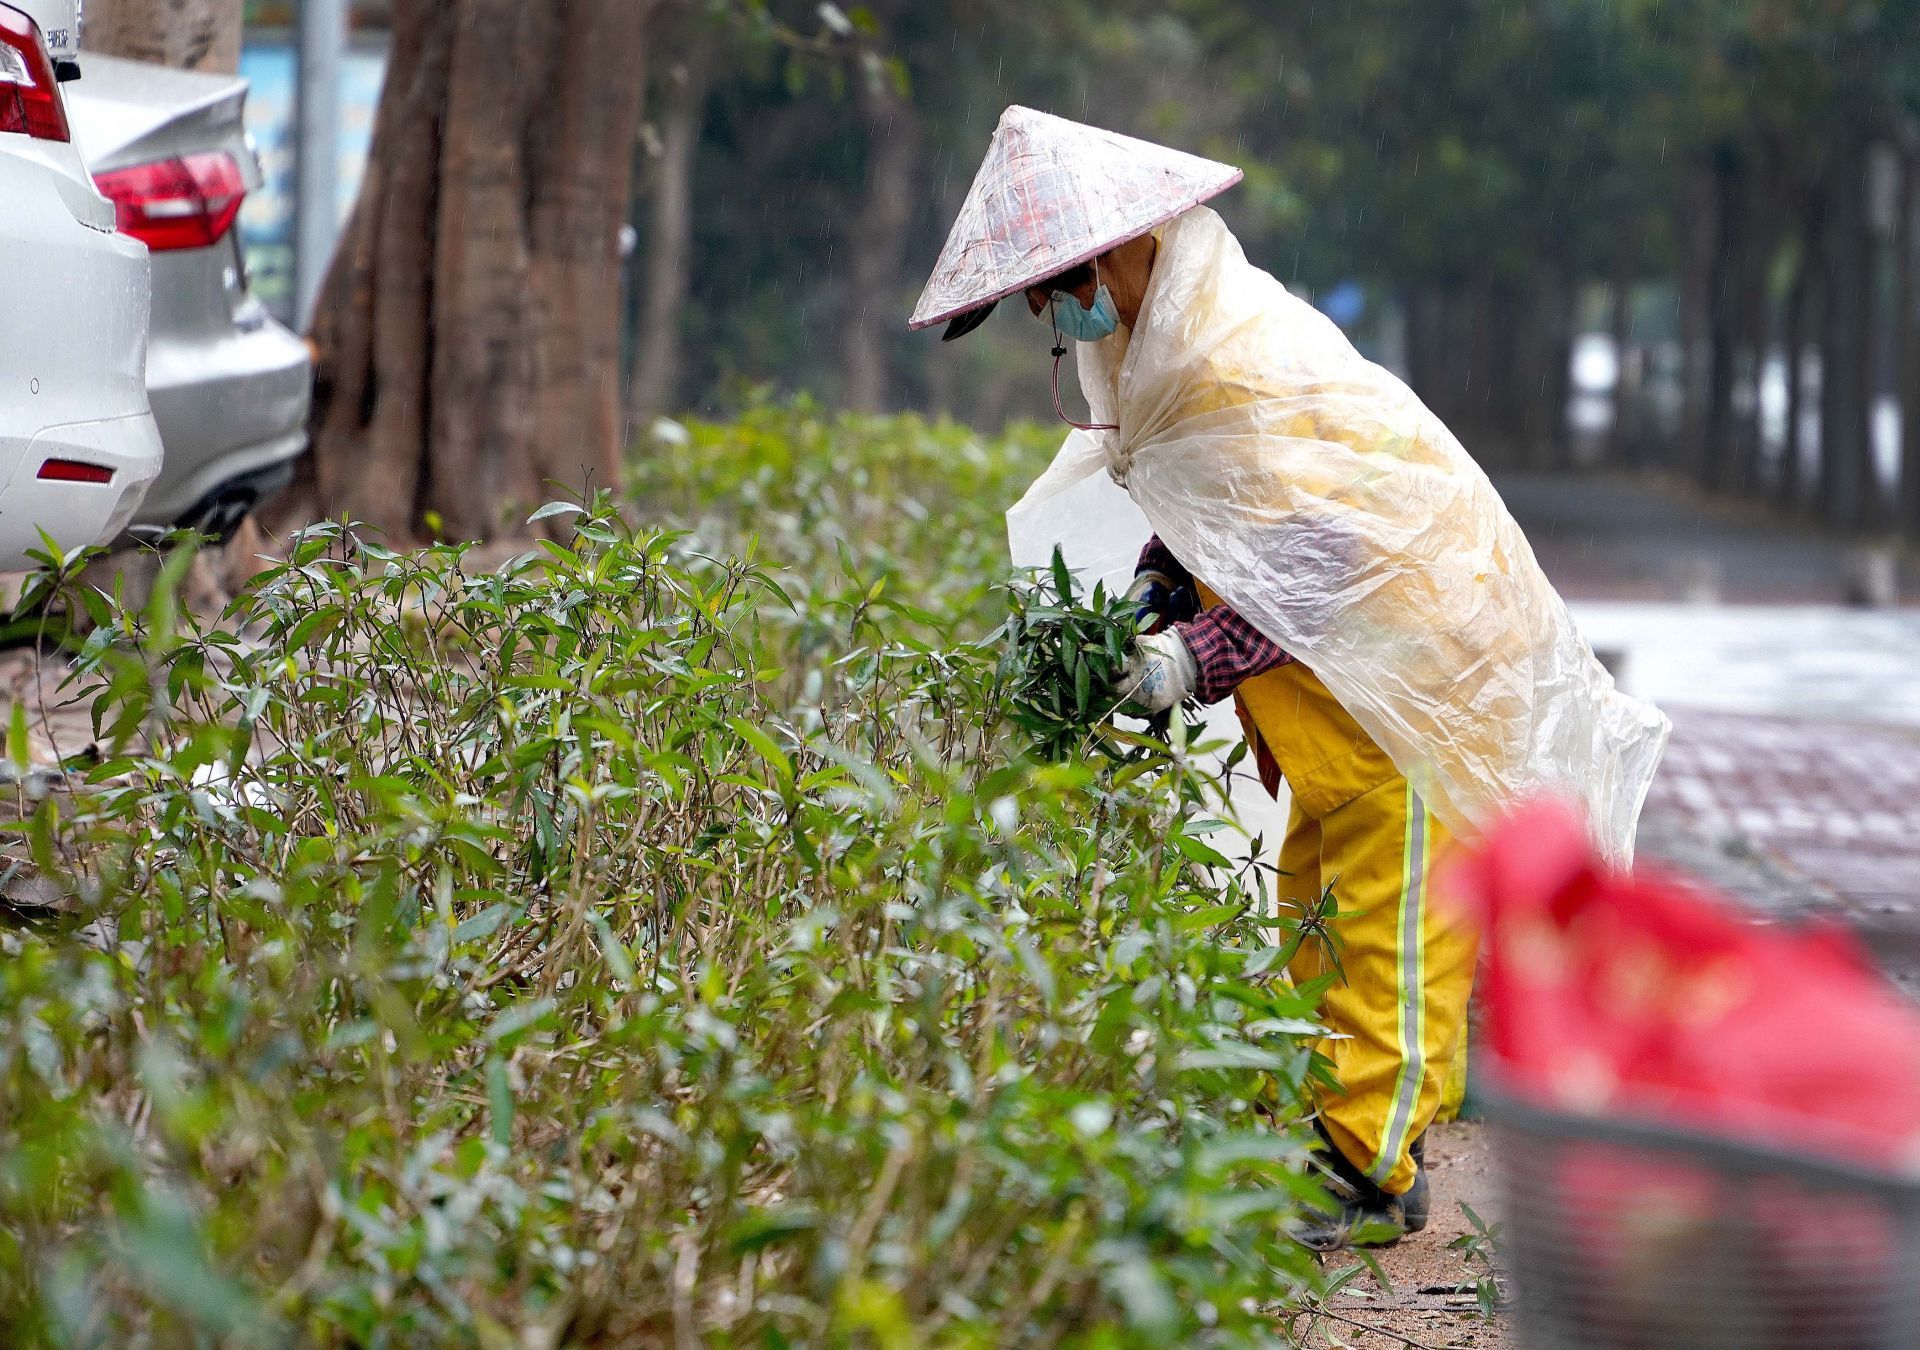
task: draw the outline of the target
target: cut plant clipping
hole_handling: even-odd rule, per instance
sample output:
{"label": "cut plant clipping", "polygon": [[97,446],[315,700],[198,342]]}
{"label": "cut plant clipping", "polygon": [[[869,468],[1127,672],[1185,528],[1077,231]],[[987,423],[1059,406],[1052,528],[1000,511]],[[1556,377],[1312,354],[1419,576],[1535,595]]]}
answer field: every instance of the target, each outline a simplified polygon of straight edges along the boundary
{"label": "cut plant clipping", "polygon": [[[1134,602],[1109,594],[1100,582],[1081,599],[1064,556],[1056,549],[1050,567],[1007,587],[1008,616],[1000,637],[1005,646],[1000,669],[1006,688],[1009,720],[1030,738],[1034,754],[1049,761],[1064,761],[1087,755],[1123,758],[1139,752],[1149,743],[1138,734],[1116,727],[1114,717],[1125,714],[1129,693],[1124,680],[1132,641],[1144,628]],[[1199,725],[1170,715],[1152,720],[1152,730],[1169,734],[1183,747]],[[1198,707],[1189,701],[1182,713]]]}

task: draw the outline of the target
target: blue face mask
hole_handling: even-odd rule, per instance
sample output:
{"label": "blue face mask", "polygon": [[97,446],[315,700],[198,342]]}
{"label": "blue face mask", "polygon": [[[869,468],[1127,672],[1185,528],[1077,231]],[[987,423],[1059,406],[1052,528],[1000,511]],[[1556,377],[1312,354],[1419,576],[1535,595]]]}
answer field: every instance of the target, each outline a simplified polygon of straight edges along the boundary
{"label": "blue face mask", "polygon": [[1115,333],[1119,323],[1117,310],[1107,286],[1099,285],[1092,308],[1083,308],[1071,294],[1056,291],[1051,295],[1053,322],[1060,333],[1077,341],[1085,343],[1101,341]]}

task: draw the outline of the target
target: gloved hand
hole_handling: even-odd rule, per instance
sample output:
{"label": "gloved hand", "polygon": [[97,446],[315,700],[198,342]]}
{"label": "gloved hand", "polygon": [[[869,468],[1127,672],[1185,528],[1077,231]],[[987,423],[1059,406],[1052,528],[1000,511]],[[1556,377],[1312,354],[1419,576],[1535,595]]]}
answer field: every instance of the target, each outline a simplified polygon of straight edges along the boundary
{"label": "gloved hand", "polygon": [[1151,618],[1152,622],[1145,631],[1151,634],[1162,633],[1172,623],[1188,621],[1198,613],[1197,597],[1190,588],[1157,571],[1148,570],[1137,573],[1125,597],[1137,606],[1137,614],[1143,621]]}
{"label": "gloved hand", "polygon": [[1177,706],[1194,693],[1199,673],[1196,660],[1177,631],[1169,630],[1161,633],[1143,635],[1135,639],[1128,663],[1122,675],[1120,691],[1126,698],[1125,709],[1146,716],[1154,716]]}

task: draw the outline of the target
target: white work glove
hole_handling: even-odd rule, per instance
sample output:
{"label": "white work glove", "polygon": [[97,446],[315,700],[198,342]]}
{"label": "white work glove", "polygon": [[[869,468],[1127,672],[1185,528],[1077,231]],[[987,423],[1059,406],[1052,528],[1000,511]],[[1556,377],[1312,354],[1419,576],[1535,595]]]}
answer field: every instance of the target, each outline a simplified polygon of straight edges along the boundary
{"label": "white work glove", "polygon": [[1122,679],[1120,692],[1126,697],[1126,709],[1150,716],[1172,709],[1193,695],[1198,679],[1197,662],[1175,628],[1164,632],[1136,637]]}

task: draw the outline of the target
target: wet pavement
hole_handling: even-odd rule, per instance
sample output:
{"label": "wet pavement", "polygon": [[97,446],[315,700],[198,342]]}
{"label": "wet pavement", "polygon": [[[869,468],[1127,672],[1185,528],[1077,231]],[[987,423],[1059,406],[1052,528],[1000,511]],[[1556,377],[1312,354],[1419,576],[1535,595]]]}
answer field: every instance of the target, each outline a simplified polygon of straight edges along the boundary
{"label": "wet pavement", "polygon": [[1849,605],[1869,568],[1883,596],[1889,583],[1909,605],[1920,600],[1920,575],[1913,560],[1881,551],[1870,563],[1861,544],[1747,506],[1709,502],[1682,485],[1646,481],[1533,477],[1500,481],[1502,491],[1585,633],[1628,690],[1659,704],[1674,720],[1673,740],[1642,817],[1640,856],[1684,871],[1746,901],[1771,917],[1827,915],[1861,931],[1895,976],[1920,995],[1920,622],[1920,607],[1867,609]]}
{"label": "wet pavement", "polygon": [[1912,992],[1920,989],[1920,730],[1827,720],[1739,715],[1672,706],[1675,734],[1643,818],[1641,852],[1741,896],[1773,916],[1835,916],[1870,937],[1873,950]]}
{"label": "wet pavement", "polygon": [[1624,689],[1665,707],[1686,707],[1787,718],[1920,725],[1920,610],[1873,610],[1807,605],[1772,606],[1573,600],[1570,606],[1584,635],[1609,664]]}
{"label": "wet pavement", "polygon": [[[1757,503],[1717,501],[1680,479],[1614,476],[1501,475],[1495,485],[1526,532],[1541,563],[1566,598],[1657,601],[1700,600],[1728,604],[1843,605],[1859,591],[1865,555],[1881,553],[1858,539],[1839,536],[1803,519],[1785,517]],[[1898,594],[1909,605],[1920,604],[1920,558],[1911,551],[1902,559],[1885,558]]]}

